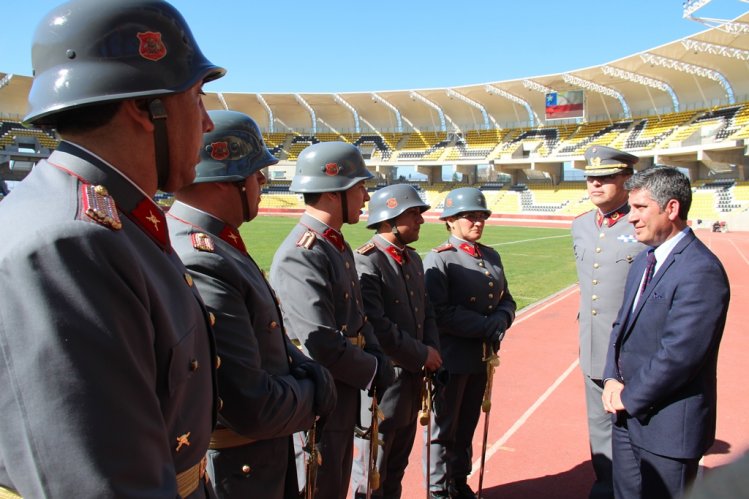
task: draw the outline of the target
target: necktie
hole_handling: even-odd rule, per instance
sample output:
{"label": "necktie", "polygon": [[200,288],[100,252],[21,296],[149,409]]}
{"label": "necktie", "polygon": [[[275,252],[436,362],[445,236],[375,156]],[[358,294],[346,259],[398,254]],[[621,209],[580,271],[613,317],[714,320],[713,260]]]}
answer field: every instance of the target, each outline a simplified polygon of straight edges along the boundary
{"label": "necktie", "polygon": [[640,292],[642,296],[642,294],[653,277],[656,263],[656,258],[654,254],[654,249],[649,249],[647,255],[647,265],[645,273]]}

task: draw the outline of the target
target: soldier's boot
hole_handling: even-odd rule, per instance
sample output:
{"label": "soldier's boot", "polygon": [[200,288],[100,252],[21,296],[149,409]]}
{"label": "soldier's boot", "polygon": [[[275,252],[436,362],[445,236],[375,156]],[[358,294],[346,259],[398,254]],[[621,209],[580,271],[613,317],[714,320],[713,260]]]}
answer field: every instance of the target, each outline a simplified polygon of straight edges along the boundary
{"label": "soldier's boot", "polygon": [[466,477],[457,477],[450,481],[449,490],[449,494],[451,499],[476,499],[476,496],[470,487],[468,486]]}

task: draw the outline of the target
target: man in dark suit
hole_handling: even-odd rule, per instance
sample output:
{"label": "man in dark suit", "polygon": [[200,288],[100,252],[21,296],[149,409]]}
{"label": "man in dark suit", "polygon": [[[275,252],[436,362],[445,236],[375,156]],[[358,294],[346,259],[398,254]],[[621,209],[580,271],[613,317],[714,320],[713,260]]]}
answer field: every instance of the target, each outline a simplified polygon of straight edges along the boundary
{"label": "man in dark suit", "polygon": [[623,303],[613,328],[604,374],[605,380],[603,399],[604,408],[615,416],[612,439],[615,494],[617,498],[665,498],[681,496],[696,475],[699,460],[714,441],[716,420],[716,370],[718,351],[726,319],[730,292],[726,274],[720,262],[694,234],[685,222],[692,199],[689,180],[675,168],[653,167],[637,173],[628,182],[630,211],[629,220],[634,226],[637,240],[651,247],[636,258],[628,275]]}

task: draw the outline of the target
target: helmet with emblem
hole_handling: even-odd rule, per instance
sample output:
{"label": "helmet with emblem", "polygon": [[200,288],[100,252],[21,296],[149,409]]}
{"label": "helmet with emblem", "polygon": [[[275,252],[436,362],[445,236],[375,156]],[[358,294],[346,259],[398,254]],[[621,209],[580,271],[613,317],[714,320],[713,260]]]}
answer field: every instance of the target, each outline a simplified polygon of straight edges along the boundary
{"label": "helmet with emblem", "polygon": [[409,184],[394,184],[382,188],[376,191],[372,196],[368,206],[369,215],[367,223],[367,228],[372,228],[381,222],[394,219],[410,208],[419,207],[421,214],[431,207],[423,201],[415,187]]}
{"label": "helmet with emblem", "polygon": [[203,147],[200,154],[200,161],[196,167],[196,176],[194,183],[242,181],[259,170],[278,163],[278,159],[266,148],[261,132],[255,121],[244,113],[225,110],[214,110],[208,112],[215,128],[203,136]]}
{"label": "helmet with emblem", "polygon": [[487,208],[485,196],[479,189],[471,187],[463,187],[452,190],[445,199],[443,213],[439,216],[440,220],[444,220],[449,217],[458,215],[467,212],[483,212],[490,216],[492,211]]}
{"label": "helmet with emblem", "polygon": [[24,121],[39,125],[54,125],[56,113],[95,104],[137,98],[154,97],[183,92],[199,82],[207,82],[225,75],[225,70],[213,64],[203,55],[182,15],[171,4],[161,0],[129,0],[125,1],[73,0],[55,8],[44,17],[33,34],[32,63],[34,77],[28,99],[30,108]]}
{"label": "helmet with emblem", "polygon": [[343,142],[321,142],[309,146],[300,153],[296,165],[296,171],[290,186],[290,191],[300,193],[320,193],[346,191],[360,181],[372,178],[373,174],[367,170],[364,160],[359,149],[354,145]]}

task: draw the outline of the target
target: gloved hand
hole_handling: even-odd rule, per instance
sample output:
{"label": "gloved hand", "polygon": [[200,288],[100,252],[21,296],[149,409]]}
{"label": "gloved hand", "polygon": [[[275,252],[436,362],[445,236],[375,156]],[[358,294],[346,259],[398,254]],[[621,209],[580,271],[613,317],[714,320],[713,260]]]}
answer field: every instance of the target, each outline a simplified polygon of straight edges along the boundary
{"label": "gloved hand", "polygon": [[[373,349],[369,350],[365,348],[364,351],[377,358],[377,369],[371,388],[376,389],[376,394],[379,402],[386,389],[391,385],[392,385],[395,379],[395,372],[392,364],[390,360],[382,351]],[[372,389],[368,395],[372,396]]]}
{"label": "gloved hand", "polygon": [[498,323],[496,329],[488,333],[485,339],[486,342],[492,347],[493,353],[497,353],[499,350],[501,342],[504,337],[509,324],[509,318],[506,312],[498,312]]}
{"label": "gloved hand", "polygon": [[333,377],[327,369],[315,361],[310,361],[295,365],[292,374],[295,378],[305,377],[312,380],[315,388],[314,401],[314,410],[316,415],[319,416],[318,427],[322,426],[323,422],[335,408],[337,401],[337,394]]}

